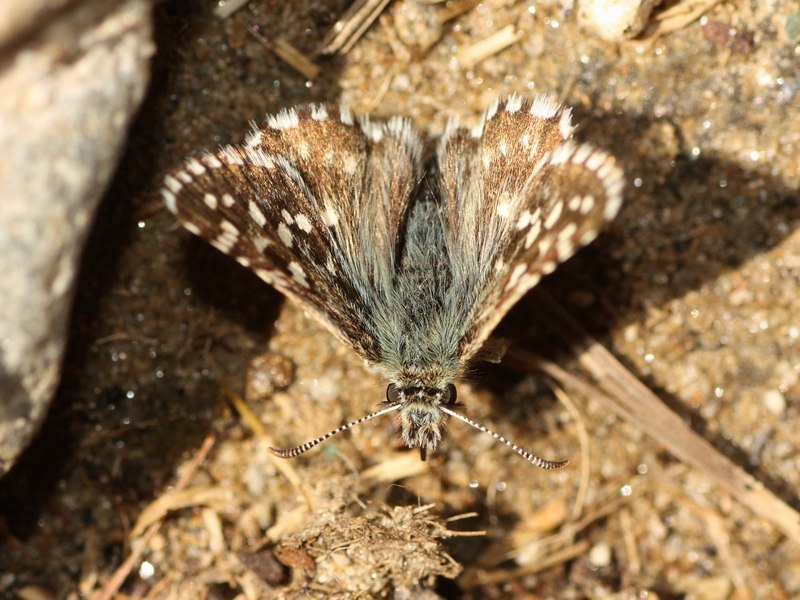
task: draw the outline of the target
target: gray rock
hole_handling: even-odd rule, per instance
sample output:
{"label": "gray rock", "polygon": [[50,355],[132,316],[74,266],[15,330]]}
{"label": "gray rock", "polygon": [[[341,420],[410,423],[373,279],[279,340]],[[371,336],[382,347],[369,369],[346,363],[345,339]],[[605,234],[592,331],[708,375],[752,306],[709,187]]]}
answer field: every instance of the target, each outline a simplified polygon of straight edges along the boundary
{"label": "gray rock", "polygon": [[153,53],[151,5],[147,0],[91,1],[43,0],[39,2],[0,2],[0,123],[0,345],[0,476],[7,472],[41,424],[57,385],[79,259],[98,203],[112,175],[125,140],[128,127],[144,95],[149,75],[149,58]]}

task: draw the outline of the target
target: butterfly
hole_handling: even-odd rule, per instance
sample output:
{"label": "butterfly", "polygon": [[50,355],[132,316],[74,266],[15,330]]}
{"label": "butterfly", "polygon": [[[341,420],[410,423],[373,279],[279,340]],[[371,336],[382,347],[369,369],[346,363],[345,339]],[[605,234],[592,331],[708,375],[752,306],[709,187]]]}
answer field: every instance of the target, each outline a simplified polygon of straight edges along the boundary
{"label": "butterfly", "polygon": [[462,414],[455,385],[482,356],[489,336],[509,309],[542,278],[592,240],[620,210],[625,176],[610,153],[572,140],[571,111],[543,97],[531,99],[513,95],[492,103],[477,126],[469,130],[450,119],[429,161],[424,140],[409,119],[396,116],[382,122],[356,116],[345,106],[314,104],[281,110],[253,130],[242,145],[230,145],[191,159],[165,178],[162,193],[166,206],[187,230],[209,242],[303,307],[389,380],[385,400],[377,411],[294,448],[270,450],[279,457],[295,457],[336,434],[377,416],[397,413],[401,438],[408,447],[419,449],[422,460],[440,444],[448,418],[455,418],[490,434],[539,467],[555,470],[568,461],[550,461],[531,454]]}

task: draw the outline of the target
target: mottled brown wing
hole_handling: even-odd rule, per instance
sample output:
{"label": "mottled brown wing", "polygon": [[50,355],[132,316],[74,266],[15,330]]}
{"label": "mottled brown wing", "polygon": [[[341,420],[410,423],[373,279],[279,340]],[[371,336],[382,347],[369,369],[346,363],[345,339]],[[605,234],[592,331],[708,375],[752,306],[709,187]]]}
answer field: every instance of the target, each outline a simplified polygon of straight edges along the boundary
{"label": "mottled brown wing", "polygon": [[467,361],[474,356],[508,310],[543,277],[596,237],[605,223],[615,217],[622,203],[623,174],[612,156],[601,150],[571,141],[573,128],[569,111],[543,98],[531,101],[517,96],[512,96],[494,104],[476,128],[468,130],[451,123],[440,141],[437,152],[443,201],[446,205],[448,246],[459,261],[453,261],[455,294],[472,300],[474,308],[460,346],[461,360]]}
{"label": "mottled brown wing", "polygon": [[254,129],[243,145],[229,146],[190,160],[166,178],[162,193],[167,207],[189,231],[203,238],[317,316],[338,337],[355,348],[368,361],[379,359],[369,312],[394,272],[395,246],[409,200],[422,176],[422,142],[409,120],[395,118],[380,124],[355,118],[347,109],[324,105],[285,110],[267,119],[263,127]]}

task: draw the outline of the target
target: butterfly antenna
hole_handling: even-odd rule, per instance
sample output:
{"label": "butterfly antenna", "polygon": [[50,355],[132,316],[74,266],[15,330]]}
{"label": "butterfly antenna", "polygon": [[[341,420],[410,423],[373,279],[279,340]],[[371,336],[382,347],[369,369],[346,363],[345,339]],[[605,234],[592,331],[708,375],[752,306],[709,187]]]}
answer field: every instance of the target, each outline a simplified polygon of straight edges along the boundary
{"label": "butterfly antenna", "polygon": [[372,419],[389,413],[399,409],[401,404],[397,403],[386,407],[360,418],[338,427],[327,433],[312,440],[306,442],[296,447],[283,449],[271,447],[269,449],[270,453],[281,458],[292,458],[300,455],[340,433]]}
{"label": "butterfly antenna", "polygon": [[561,469],[569,464],[570,460],[556,461],[552,461],[544,459],[522,448],[511,442],[499,434],[460,414],[444,406],[440,406],[442,411],[481,431],[490,435],[510,448],[530,463],[540,468],[547,470],[556,470]]}

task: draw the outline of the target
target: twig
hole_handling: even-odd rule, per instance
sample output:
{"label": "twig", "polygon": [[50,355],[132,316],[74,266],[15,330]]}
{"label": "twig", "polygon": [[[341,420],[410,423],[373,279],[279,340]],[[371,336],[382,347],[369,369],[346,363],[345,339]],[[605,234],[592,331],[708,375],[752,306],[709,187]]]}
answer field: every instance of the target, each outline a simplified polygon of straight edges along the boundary
{"label": "twig", "polygon": [[272,42],[260,33],[258,26],[255,25],[247,30],[253,37],[287,64],[309,80],[315,79],[319,75],[320,67],[313,62],[300,51],[283,38],[277,38]]}
{"label": "twig", "polygon": [[357,0],[350,7],[332,27],[323,39],[318,49],[317,54],[329,55],[337,53],[344,54],[350,51],[355,44],[378,17],[391,0]]}
{"label": "twig", "polygon": [[457,0],[457,2],[449,3],[439,11],[439,20],[442,24],[448,22],[475,8],[480,4],[480,0]]}
{"label": "twig", "polygon": [[553,552],[541,561],[516,569],[499,571],[488,574],[482,571],[466,571],[460,582],[462,589],[471,589],[477,586],[500,583],[516,579],[522,576],[542,571],[556,565],[564,563],[586,553],[590,546],[589,541],[583,540],[572,545]]}
{"label": "twig", "polygon": [[[270,446],[274,445],[274,441],[267,433],[266,429],[258,417],[240,395],[235,393],[224,385],[221,385],[222,391],[245,423],[253,432],[257,438],[265,440]],[[290,461],[269,454],[269,458],[276,468],[304,498],[309,513],[313,513],[313,504],[310,493],[303,483]]]}
{"label": "twig", "polygon": [[619,511],[619,522],[622,533],[623,541],[627,558],[627,564],[625,567],[624,572],[635,577],[640,574],[642,565],[639,550],[633,532],[633,523],[630,511],[627,507]]}
{"label": "twig", "polygon": [[509,25],[486,38],[470,46],[466,47],[459,51],[457,57],[460,64],[465,68],[470,68],[489,57],[499,52],[520,40],[524,34],[520,31],[516,30],[513,25]]}
{"label": "twig", "polygon": [[693,22],[709,11],[722,0],[686,0],[674,5],[660,13],[656,13],[652,19],[655,25],[650,27],[644,34],[643,41],[651,43],[662,36],[685,27]]}
{"label": "twig", "polygon": [[[149,542],[159,529],[161,525],[161,521],[152,524],[138,540],[133,545],[131,553],[128,557],[117,569],[94,600],[111,600],[117,593],[141,557]],[[197,453],[179,478],[175,486],[175,492],[186,488],[205,459],[215,442],[216,436],[211,431],[206,437]]]}
{"label": "twig", "polygon": [[559,387],[554,387],[553,390],[557,398],[567,409],[575,423],[578,430],[578,436],[581,452],[580,471],[580,482],[573,505],[572,512],[572,519],[578,519],[583,512],[588,492],[591,470],[591,449],[590,440],[586,426],[582,416],[580,412],[563,389]]}

